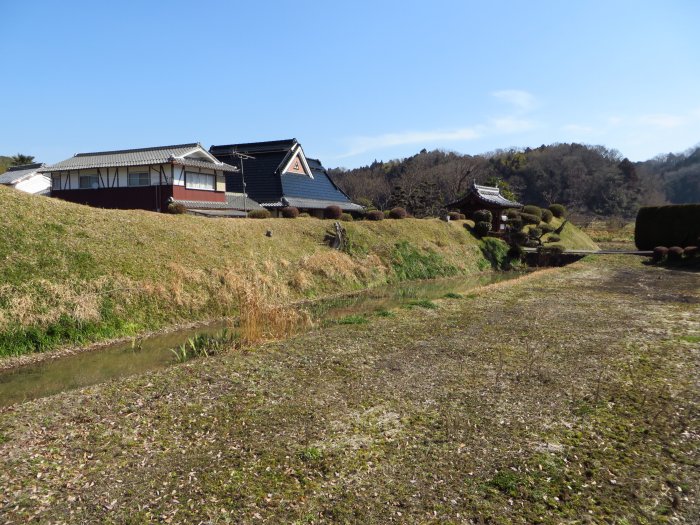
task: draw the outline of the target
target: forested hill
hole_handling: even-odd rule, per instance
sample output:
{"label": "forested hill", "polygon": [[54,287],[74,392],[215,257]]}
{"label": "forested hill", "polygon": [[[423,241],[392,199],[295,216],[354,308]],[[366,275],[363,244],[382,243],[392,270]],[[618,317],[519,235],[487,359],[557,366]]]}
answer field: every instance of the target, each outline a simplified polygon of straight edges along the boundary
{"label": "forested hill", "polygon": [[456,199],[466,191],[472,182],[500,185],[522,202],[543,205],[560,203],[578,212],[608,216],[634,216],[640,205],[700,201],[700,147],[681,154],[660,156],[642,163],[632,163],[615,150],[599,146],[560,143],[536,148],[502,150],[474,156],[439,150],[421,152],[406,159],[372,163],[368,166],[350,170],[340,168],[329,171],[335,182],[356,201],[383,209],[402,204],[418,217],[438,212],[440,207]]}

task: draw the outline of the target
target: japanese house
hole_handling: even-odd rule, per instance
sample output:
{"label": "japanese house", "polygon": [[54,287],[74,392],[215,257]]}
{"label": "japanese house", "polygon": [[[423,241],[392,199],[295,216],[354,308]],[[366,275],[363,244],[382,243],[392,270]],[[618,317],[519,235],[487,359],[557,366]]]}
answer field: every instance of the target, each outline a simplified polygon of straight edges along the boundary
{"label": "japanese house", "polygon": [[521,208],[522,204],[518,202],[510,200],[501,195],[499,188],[495,187],[478,185],[474,182],[468,192],[458,200],[447,205],[447,209],[458,211],[466,215],[468,218],[473,219],[474,212],[481,210],[489,210],[493,215],[492,228],[495,232],[505,229],[505,224],[506,218],[504,214],[505,210],[509,208]]}
{"label": "japanese house", "polygon": [[51,178],[51,195],[64,200],[104,208],[137,209],[156,211],[167,211],[170,203],[180,203],[190,212],[204,215],[223,216],[242,216],[248,210],[259,206],[243,195],[227,195],[224,172],[235,174],[239,168],[221,162],[204,149],[199,142],[179,145],[77,154],[73,157],[43,169]]}
{"label": "japanese house", "polygon": [[36,163],[10,167],[5,173],[0,174],[0,184],[10,186],[27,193],[48,195],[51,187],[51,178],[40,171],[46,166],[42,163]]}
{"label": "japanese house", "polygon": [[239,173],[226,175],[226,190],[232,192],[245,193],[278,216],[282,207],[291,206],[315,216],[322,217],[325,208],[332,205],[338,205],[344,212],[357,213],[363,212],[363,207],[354,203],[331,179],[319,160],[306,157],[300,143],[295,139],[214,146],[209,150],[216,158],[239,169]]}

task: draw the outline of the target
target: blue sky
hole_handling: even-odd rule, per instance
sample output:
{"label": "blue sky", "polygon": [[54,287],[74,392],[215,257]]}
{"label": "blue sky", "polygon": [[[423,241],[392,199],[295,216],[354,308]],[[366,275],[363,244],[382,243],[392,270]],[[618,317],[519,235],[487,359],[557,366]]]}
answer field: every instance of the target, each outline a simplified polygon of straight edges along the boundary
{"label": "blue sky", "polygon": [[503,148],[575,141],[615,148],[633,160],[643,160],[662,152],[681,151],[700,142],[700,3],[695,0],[519,1],[327,1],[71,2],[0,0],[0,53],[5,71],[0,87],[0,154],[30,153],[42,162],[57,162],[78,152],[162,145],[198,141],[206,145],[297,137],[310,157],[320,157],[327,167],[351,167],[411,155],[423,148],[440,148],[473,154]]}

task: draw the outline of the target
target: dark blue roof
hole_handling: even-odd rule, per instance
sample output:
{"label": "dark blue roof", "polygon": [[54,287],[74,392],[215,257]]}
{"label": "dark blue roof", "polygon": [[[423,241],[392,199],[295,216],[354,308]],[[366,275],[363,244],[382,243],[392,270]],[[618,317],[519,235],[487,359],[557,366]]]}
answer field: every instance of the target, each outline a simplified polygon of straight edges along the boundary
{"label": "dark blue roof", "polygon": [[350,200],[347,195],[338,188],[330,179],[326,171],[318,160],[306,158],[313,175],[313,179],[305,175],[301,175],[290,173],[286,173],[281,176],[283,192],[285,196],[344,202],[349,202]]}
{"label": "dark blue roof", "polygon": [[[284,197],[296,197],[321,201],[331,201],[341,203],[350,203],[349,197],[333,183],[319,160],[306,158],[308,164],[314,177],[290,173],[279,173],[289,159],[292,148],[298,143],[295,139],[259,143],[237,144],[221,146],[212,146],[209,150],[217,159],[241,168],[241,161],[234,152],[244,153],[255,158],[251,159],[243,159],[243,175],[246,185],[246,191],[250,197],[261,203],[279,202]],[[243,192],[243,180],[240,174],[226,173],[226,192]]]}

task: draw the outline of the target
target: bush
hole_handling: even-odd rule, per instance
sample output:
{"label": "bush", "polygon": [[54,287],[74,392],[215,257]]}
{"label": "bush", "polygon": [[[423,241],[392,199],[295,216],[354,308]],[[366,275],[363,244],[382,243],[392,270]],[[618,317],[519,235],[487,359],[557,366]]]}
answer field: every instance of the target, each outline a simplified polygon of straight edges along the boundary
{"label": "bush", "polygon": [[299,217],[306,218],[310,217],[310,214],[307,212],[303,212],[299,214]]}
{"label": "bush", "polygon": [[528,236],[525,232],[521,231],[516,231],[511,233],[511,242],[516,243],[514,244],[524,245],[528,240]]}
{"label": "bush", "polygon": [[339,206],[335,205],[332,205],[325,208],[324,213],[324,217],[327,219],[339,219],[343,212]]}
{"label": "bush", "polygon": [[684,250],[684,257],[691,259],[692,259],[698,256],[698,247],[696,246],[686,246]]}
{"label": "bush", "polygon": [[700,235],[700,204],[687,204],[683,205],[673,205],[653,207],[642,207],[639,211],[636,219],[635,232],[635,244],[639,250],[651,250],[655,246],[686,246],[697,245],[697,240]]}
{"label": "bush", "polygon": [[508,219],[507,224],[513,232],[514,231],[518,231],[522,230],[523,226],[523,222],[522,219],[518,218],[514,218],[512,219]]}
{"label": "bush", "polygon": [[543,233],[550,233],[554,231],[555,229],[554,227],[546,223],[542,223],[539,225],[539,229],[541,229]]}
{"label": "bush", "polygon": [[479,221],[478,223],[477,221],[474,229],[477,236],[482,237],[488,233],[491,229],[491,223],[489,222],[483,221]]}
{"label": "bush", "polygon": [[511,245],[506,255],[511,259],[515,259],[522,260],[525,254],[525,252],[521,245],[517,244],[513,244],[515,245]]}
{"label": "bush", "polygon": [[552,211],[548,209],[544,209],[542,212],[542,221],[548,224],[549,223],[551,222],[554,216]]}
{"label": "bush", "polygon": [[542,218],[542,209],[537,206],[531,205],[527,205],[522,208],[522,213],[525,214],[533,215],[537,216],[538,220],[538,223]]}
{"label": "bush", "polygon": [[354,219],[352,215],[348,213],[342,213],[339,219],[341,221],[348,222],[352,222]]}
{"label": "bush", "polygon": [[168,212],[172,214],[184,214],[187,212],[187,208],[181,203],[173,203],[175,202],[168,204]]}
{"label": "bush", "polygon": [[550,234],[552,235],[549,235],[546,242],[552,242],[557,243],[555,242],[560,242],[561,240],[560,236],[555,234]]}
{"label": "bush", "polygon": [[380,221],[384,219],[384,214],[382,211],[378,210],[371,210],[373,211],[369,211],[366,215],[366,219],[370,221]]}
{"label": "bush", "polygon": [[559,218],[563,218],[566,214],[566,209],[563,205],[559,204],[551,204],[548,209],[552,212],[553,216]]}
{"label": "bush", "polygon": [[408,214],[407,213],[405,209],[401,207],[396,207],[389,211],[389,217],[387,218],[396,219],[402,219],[406,218]]}
{"label": "bush", "polygon": [[520,213],[520,217],[524,224],[531,224],[536,225],[540,223],[540,217],[536,215],[532,214],[524,213]]}
{"label": "bush", "polygon": [[653,251],[652,260],[657,263],[662,261],[667,257],[668,253],[668,248],[663,246],[656,246]]}
{"label": "bush", "polygon": [[299,216],[299,212],[298,208],[290,206],[281,209],[281,214],[283,218],[296,218]]}
{"label": "bush", "polygon": [[256,209],[258,210],[253,210],[249,212],[248,213],[248,218],[261,219],[266,219],[271,217],[271,214],[269,210],[265,209]]}
{"label": "bush", "polygon": [[557,244],[546,246],[539,246],[536,251],[541,254],[556,255],[560,254],[564,252],[564,246]]}
{"label": "bush", "polygon": [[541,228],[535,227],[536,228],[531,228],[528,233],[529,237],[535,239],[539,239],[543,234],[543,232]]}
{"label": "bush", "polygon": [[512,208],[508,208],[510,209],[505,210],[505,215],[506,215],[508,219],[515,219],[520,217],[520,211],[516,209]]}
{"label": "bush", "polygon": [[478,210],[473,213],[473,218],[475,223],[482,222],[486,222],[490,224],[493,222],[493,216],[490,210],[481,209],[483,210]]}
{"label": "bush", "polygon": [[446,215],[448,216],[450,220],[460,220],[462,214],[461,214],[457,212],[450,212]]}
{"label": "bush", "polygon": [[677,262],[681,260],[684,252],[684,249],[678,246],[673,246],[668,249],[668,260],[671,262]]}

